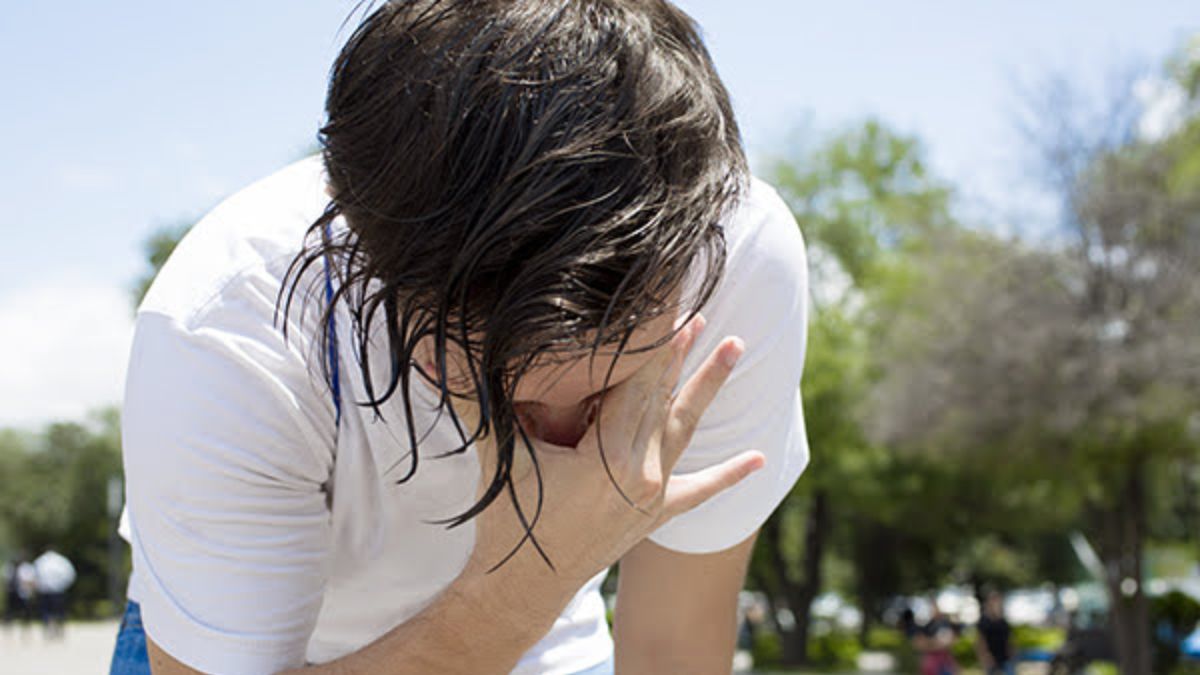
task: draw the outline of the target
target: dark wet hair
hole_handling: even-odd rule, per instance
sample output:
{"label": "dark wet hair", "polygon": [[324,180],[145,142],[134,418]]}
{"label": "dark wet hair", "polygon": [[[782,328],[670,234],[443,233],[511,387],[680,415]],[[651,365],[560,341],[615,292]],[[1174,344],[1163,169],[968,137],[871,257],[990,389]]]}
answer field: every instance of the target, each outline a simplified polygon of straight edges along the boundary
{"label": "dark wet hair", "polygon": [[[748,171],[730,101],[691,18],[665,0],[411,0],[384,3],[369,14],[351,36],[332,68],[321,140],[331,199],[288,273],[285,314],[307,268],[333,260],[335,300],[348,306],[367,400],[357,402],[381,413],[381,404],[399,393],[409,432],[408,479],[417,471],[419,439],[409,394],[413,371],[427,377],[441,392],[439,410],[450,414],[463,440],[459,452],[491,433],[499,451],[496,471],[487,490],[471,509],[445,522],[457,526],[478,514],[508,488],[527,537],[550,563],[532,533],[542,504],[528,518],[515,496],[510,475],[521,431],[512,405],[516,385],[534,362],[609,345],[622,354],[634,329],[667,311],[695,312],[713,292],[725,262],[721,221],[744,187]],[[463,429],[447,381],[447,345],[462,348],[482,415],[477,429]],[[380,388],[366,357],[372,323],[384,321],[390,368]],[[419,340],[432,337],[436,357],[435,374],[421,373],[412,360]],[[697,292],[678,302],[671,300],[689,274],[698,274]],[[330,236],[329,224],[340,216],[347,224],[343,234]],[[536,453],[524,438],[539,479]]]}

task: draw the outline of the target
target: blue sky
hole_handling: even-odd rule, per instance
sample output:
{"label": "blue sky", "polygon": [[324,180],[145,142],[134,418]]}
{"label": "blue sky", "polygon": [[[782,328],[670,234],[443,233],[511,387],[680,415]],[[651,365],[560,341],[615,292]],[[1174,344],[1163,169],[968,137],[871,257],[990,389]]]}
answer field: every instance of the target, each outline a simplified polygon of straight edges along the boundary
{"label": "blue sky", "polygon": [[[314,145],[329,64],[349,29],[338,29],[353,4],[350,0],[177,3],[133,1],[100,3],[66,0],[52,3],[6,3],[0,14],[0,74],[6,103],[0,110],[5,152],[0,168],[0,227],[6,243],[0,252],[0,379],[8,385],[0,395],[0,424],[37,424],[50,418],[76,416],[95,404],[118,401],[129,335],[128,287],[142,267],[141,241],[158,226],[197,218],[228,193],[300,156]],[[869,2],[812,3],[793,0],[680,0],[703,26],[716,63],[731,92],[754,160],[785,152],[798,132],[833,129],[872,114],[924,139],[936,170],[963,189],[963,204],[988,204],[1002,211],[1020,206],[1026,167],[1012,120],[1020,102],[1015,85],[1055,72],[1094,82],[1118,65],[1156,63],[1186,36],[1200,30],[1200,4],[1190,0],[1105,1]]]}

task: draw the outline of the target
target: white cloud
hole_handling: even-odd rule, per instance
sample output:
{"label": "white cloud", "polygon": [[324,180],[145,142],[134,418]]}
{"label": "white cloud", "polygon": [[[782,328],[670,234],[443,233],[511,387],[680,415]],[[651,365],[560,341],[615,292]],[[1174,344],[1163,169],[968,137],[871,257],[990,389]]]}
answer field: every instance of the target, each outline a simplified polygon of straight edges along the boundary
{"label": "white cloud", "polygon": [[1138,131],[1142,138],[1152,141],[1160,140],[1177,130],[1186,118],[1187,94],[1178,83],[1160,78],[1144,78],[1134,83],[1134,95],[1142,106],[1142,114],[1138,122]]}
{"label": "white cloud", "polygon": [[25,288],[6,289],[0,297],[0,425],[33,427],[55,420],[78,420],[95,407],[120,403],[133,326],[129,295],[125,290],[85,280],[73,280]]}

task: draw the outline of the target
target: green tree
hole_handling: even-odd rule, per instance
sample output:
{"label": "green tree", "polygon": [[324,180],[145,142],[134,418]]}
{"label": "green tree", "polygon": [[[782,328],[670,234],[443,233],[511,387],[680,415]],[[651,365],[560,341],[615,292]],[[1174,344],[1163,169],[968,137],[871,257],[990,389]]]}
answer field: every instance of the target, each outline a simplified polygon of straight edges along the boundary
{"label": "green tree", "polygon": [[[933,589],[948,581],[1005,587],[1030,582],[1034,571],[1053,581],[1068,581],[1078,569],[1062,562],[1063,538],[1075,504],[1042,475],[1047,464],[1011,466],[989,437],[928,436],[918,443],[888,430],[917,421],[894,402],[922,401],[930,407],[947,405],[928,384],[959,376],[931,359],[909,358],[928,352],[930,325],[942,330],[957,319],[929,288],[931,278],[964,276],[981,283],[979,274],[1007,244],[989,235],[964,228],[950,214],[951,188],[926,170],[920,143],[871,120],[777,166],[772,173],[809,243],[814,295],[808,357],[802,388],[813,461],[806,476],[763,529],[752,570],[754,580],[796,615],[796,630],[785,636],[785,657],[804,661],[809,607],[825,581],[821,562],[831,556],[849,561],[853,571],[843,590],[855,595],[863,617],[861,640],[890,597]],[[946,336],[963,333],[951,325]]]}
{"label": "green tree", "polygon": [[871,334],[866,312],[868,299],[891,273],[899,255],[925,232],[954,226],[948,208],[950,189],[928,173],[917,140],[897,134],[871,119],[774,165],[770,175],[795,215],[809,245],[813,293],[807,358],[802,390],[813,460],[805,477],[763,528],[752,566],[752,578],[797,619],[794,630],[784,632],[785,660],[807,663],[811,604],[823,586],[823,564],[836,540],[853,543],[861,604],[868,615],[876,613],[882,600],[900,584],[897,565],[881,567],[867,549],[887,543],[892,553],[923,551],[923,544],[891,536],[880,515],[896,513],[892,501],[895,473],[903,469],[866,438],[860,416],[862,402],[868,395],[873,377],[869,355]]}
{"label": "green tree", "polygon": [[1149,616],[1142,585],[1144,546],[1153,531],[1156,506],[1150,483],[1167,468],[1197,460],[1196,410],[1200,405],[1200,330],[1200,295],[1194,274],[1200,267],[1200,174],[1191,173],[1200,156],[1196,118],[1164,139],[1147,139],[1136,134],[1138,111],[1124,91],[1099,115],[1077,115],[1079,95],[1067,84],[1055,83],[1030,118],[1056,192],[1062,197],[1062,223],[1051,242],[1006,241],[984,236],[947,238],[920,266],[919,282],[909,290],[909,310],[892,323],[887,342],[890,364],[876,393],[876,436],[894,444],[937,449],[995,465],[1013,480],[1040,481],[1052,486],[1061,512],[1073,509],[1103,560],[1121,672],[1150,673]]}
{"label": "green tree", "polygon": [[[107,603],[111,570],[110,545],[116,525],[107,510],[109,481],[121,477],[118,420],[114,409],[96,413],[87,423],[55,423],[35,435],[10,431],[0,432],[0,492],[6,496],[0,504],[0,520],[7,534],[9,548],[36,555],[50,546],[70,558],[77,570],[77,580],[72,590],[73,606],[76,613],[87,616],[110,613],[112,609]],[[122,559],[118,582],[121,587],[128,570],[128,561]]]}

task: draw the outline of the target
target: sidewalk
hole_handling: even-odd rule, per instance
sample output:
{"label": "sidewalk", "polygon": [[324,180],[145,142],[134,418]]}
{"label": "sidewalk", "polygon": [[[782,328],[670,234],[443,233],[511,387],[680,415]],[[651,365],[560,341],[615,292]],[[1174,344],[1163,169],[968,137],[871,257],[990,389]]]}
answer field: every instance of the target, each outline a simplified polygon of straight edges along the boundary
{"label": "sidewalk", "polygon": [[20,627],[0,627],[0,671],[8,675],[105,675],[108,671],[118,626],[118,620],[93,622],[73,622],[67,624],[64,639],[52,642],[44,640],[41,625]]}

